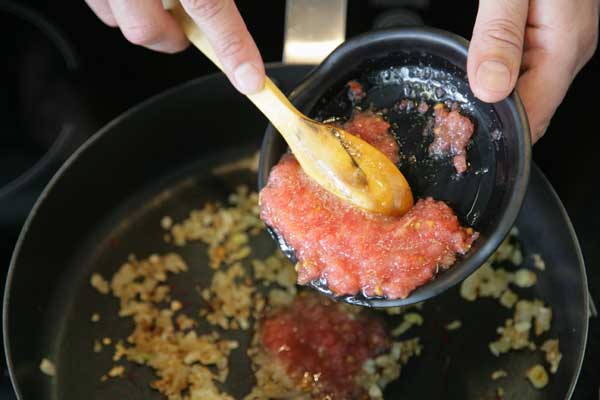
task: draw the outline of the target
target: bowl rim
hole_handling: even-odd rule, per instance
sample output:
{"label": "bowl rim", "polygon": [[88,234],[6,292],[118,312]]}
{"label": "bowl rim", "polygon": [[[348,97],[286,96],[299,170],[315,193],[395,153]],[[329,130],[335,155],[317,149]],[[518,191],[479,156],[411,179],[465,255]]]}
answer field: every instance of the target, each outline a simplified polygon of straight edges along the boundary
{"label": "bowl rim", "polygon": [[[405,298],[392,300],[382,299],[357,300],[352,296],[339,296],[335,298],[370,307],[383,308],[409,305],[429,299],[460,283],[482,265],[500,245],[514,224],[523,203],[527,189],[531,167],[531,139],[528,119],[523,105],[517,93],[513,91],[507,98],[494,104],[506,106],[516,131],[517,155],[517,162],[511,188],[509,190],[506,210],[479,248],[462,261],[459,269],[450,274],[442,274],[439,279],[434,279],[418,287]],[[410,27],[389,29],[370,32],[353,37],[340,45],[289,94],[289,100],[302,111],[306,111],[317,89],[322,87],[323,78],[342,60],[358,48],[394,41],[415,40],[431,46],[442,47],[465,60],[462,68],[465,72],[469,41],[451,32],[429,27]],[[269,123],[261,146],[258,176],[258,187],[260,191],[266,185],[271,166],[274,164],[271,155],[268,160],[265,154],[270,154],[270,149],[282,140],[278,132]]]}

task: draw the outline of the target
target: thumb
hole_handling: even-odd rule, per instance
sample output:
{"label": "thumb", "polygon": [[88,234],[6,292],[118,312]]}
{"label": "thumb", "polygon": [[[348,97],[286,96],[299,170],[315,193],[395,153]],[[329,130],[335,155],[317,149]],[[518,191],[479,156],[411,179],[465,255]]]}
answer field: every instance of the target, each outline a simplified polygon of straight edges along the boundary
{"label": "thumb", "polygon": [[476,97],[485,102],[497,102],[508,96],[514,88],[518,79],[523,49],[523,43],[528,11],[528,0],[480,0],[478,13],[469,49],[467,68],[470,85],[472,90]]}

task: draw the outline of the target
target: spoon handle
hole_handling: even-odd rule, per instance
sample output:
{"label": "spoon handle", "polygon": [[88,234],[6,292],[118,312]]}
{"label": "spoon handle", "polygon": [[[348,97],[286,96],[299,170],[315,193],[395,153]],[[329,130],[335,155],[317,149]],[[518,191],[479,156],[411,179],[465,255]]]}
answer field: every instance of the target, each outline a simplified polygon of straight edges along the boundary
{"label": "spoon handle", "polygon": [[[247,96],[278,130],[284,137],[292,149],[298,144],[299,138],[295,135],[288,134],[294,129],[288,129],[292,126],[298,124],[298,119],[302,117],[298,110],[292,105],[284,94],[277,87],[270,78],[266,77],[264,86],[262,90],[254,94]],[[171,10],[174,16],[182,28],[189,41],[218,67],[222,71],[224,70],[223,66],[219,60],[212,46],[206,37],[189,15],[188,15],[178,1]]]}
{"label": "spoon handle", "polygon": [[189,41],[217,66],[221,71],[225,71],[207,38],[192,19],[187,13],[179,1],[174,1],[169,4],[165,4],[179,24]]}

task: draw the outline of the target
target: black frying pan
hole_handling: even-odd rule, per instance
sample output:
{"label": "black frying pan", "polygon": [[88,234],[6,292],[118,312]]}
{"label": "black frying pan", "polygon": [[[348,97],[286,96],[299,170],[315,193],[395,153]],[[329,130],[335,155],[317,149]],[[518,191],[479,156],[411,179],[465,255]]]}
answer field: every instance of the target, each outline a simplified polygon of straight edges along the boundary
{"label": "black frying pan", "polygon": [[[100,384],[99,377],[112,366],[110,352],[92,353],[93,339],[124,336],[132,329],[129,321],[117,318],[117,300],[99,295],[88,283],[92,271],[109,277],[131,252],[141,256],[173,249],[163,241],[159,223],[165,213],[179,219],[206,200],[223,199],[240,181],[255,186],[256,176],[244,172],[218,179],[210,174],[211,167],[257,151],[266,123],[251,104],[235,93],[222,75],[212,75],[183,85],[151,99],[114,120],[77,151],[52,180],[32,212],[22,232],[11,263],[4,302],[4,338],[10,372],[19,400],[160,399],[147,385],[153,374],[144,367],[128,366],[128,378]],[[429,302],[423,312],[426,322],[417,332],[426,346],[422,357],[411,361],[399,380],[390,386],[386,398],[440,398],[481,399],[491,394],[497,385],[488,378],[491,371],[500,368],[515,372],[502,383],[508,399],[563,399],[570,396],[576,382],[584,352],[587,329],[587,286],[581,254],[572,227],[558,198],[540,172],[534,168],[525,202],[517,222],[526,251],[543,253],[548,266],[530,295],[542,298],[552,306],[556,317],[549,337],[559,337],[564,357],[558,372],[544,391],[533,390],[518,371],[540,360],[528,352],[513,353],[496,359],[488,353],[487,343],[495,337],[495,328],[509,314],[487,300],[467,304],[452,290]],[[192,303],[192,311],[201,304],[190,280],[204,286],[209,279],[205,248],[194,244],[180,250],[193,269],[173,280],[173,290]],[[232,370],[226,389],[238,399],[253,384],[248,361],[241,348],[232,354]],[[271,66],[268,73],[288,91],[309,71],[309,67]],[[255,255],[262,256],[273,251],[275,244],[265,233],[255,245]],[[43,356],[54,361],[58,373],[53,379],[41,373],[38,367]],[[457,334],[447,335],[441,326],[454,318],[462,318],[464,326]],[[94,324],[88,320],[94,311],[103,315],[101,322]],[[233,335],[244,346],[249,338],[242,333]]]}

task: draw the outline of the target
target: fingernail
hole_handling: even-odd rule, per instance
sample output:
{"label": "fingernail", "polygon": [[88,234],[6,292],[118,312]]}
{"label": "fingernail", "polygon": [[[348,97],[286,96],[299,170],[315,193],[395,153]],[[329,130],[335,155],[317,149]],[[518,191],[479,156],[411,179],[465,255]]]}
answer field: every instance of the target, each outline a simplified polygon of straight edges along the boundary
{"label": "fingernail", "polygon": [[234,75],[236,83],[238,90],[245,94],[252,94],[257,92],[261,90],[264,84],[264,81],[257,67],[250,63],[243,63],[235,69]]}
{"label": "fingernail", "polygon": [[510,90],[511,76],[509,68],[503,63],[496,61],[489,60],[482,63],[480,65],[477,72],[477,80],[479,85],[488,90],[498,92]]}

